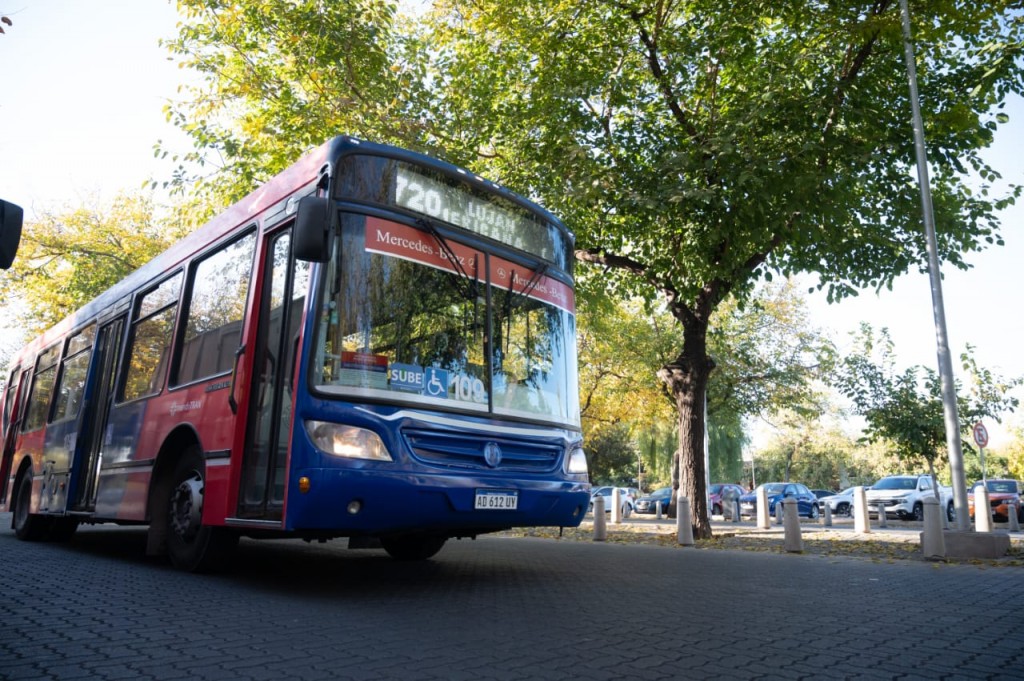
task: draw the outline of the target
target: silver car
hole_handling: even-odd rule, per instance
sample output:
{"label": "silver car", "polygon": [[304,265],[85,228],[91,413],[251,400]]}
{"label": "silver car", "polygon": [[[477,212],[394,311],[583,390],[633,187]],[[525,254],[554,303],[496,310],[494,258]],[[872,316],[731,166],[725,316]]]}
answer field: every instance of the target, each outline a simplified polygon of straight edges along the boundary
{"label": "silver car", "polygon": [[[628,516],[631,512],[635,510],[635,503],[636,497],[632,488],[619,487],[620,495],[620,512],[623,517]],[[604,486],[593,490],[591,497],[589,512],[593,511],[594,499],[599,496],[604,498],[605,513],[611,512],[613,491],[616,487]]]}
{"label": "silver car", "polygon": [[854,487],[849,487],[836,494],[820,498],[818,502],[820,510],[823,512],[826,505],[828,506],[832,514],[843,516],[851,516],[853,505],[853,493]]}

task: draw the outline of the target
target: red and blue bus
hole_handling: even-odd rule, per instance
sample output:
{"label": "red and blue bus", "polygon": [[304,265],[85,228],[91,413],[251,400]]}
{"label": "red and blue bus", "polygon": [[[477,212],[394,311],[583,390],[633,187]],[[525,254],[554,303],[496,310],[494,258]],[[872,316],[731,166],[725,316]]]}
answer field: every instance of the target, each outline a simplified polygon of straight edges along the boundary
{"label": "red and blue bus", "polygon": [[21,540],[67,540],[81,523],[147,524],[147,554],[166,555],[180,569],[199,571],[222,567],[240,537],[348,538],[351,547],[380,546],[398,560],[431,558],[448,540],[526,526],[577,527],[588,509],[589,483],[579,418],[571,232],[545,209],[467,171],[415,152],[337,136],[37,338],[14,356],[4,393],[0,500]]}

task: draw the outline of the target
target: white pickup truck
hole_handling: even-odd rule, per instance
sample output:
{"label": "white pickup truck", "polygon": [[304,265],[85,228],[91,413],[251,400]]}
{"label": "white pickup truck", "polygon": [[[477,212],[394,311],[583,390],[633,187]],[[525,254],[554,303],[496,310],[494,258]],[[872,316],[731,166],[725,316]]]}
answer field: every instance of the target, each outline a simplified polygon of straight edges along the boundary
{"label": "white pickup truck", "polygon": [[[878,504],[883,502],[887,517],[894,517],[904,520],[923,520],[924,516],[923,500],[927,497],[934,497],[932,478],[928,475],[896,475],[882,478],[865,492],[869,513],[876,513]],[[952,487],[938,486],[940,508],[947,510],[947,518],[955,519]]]}

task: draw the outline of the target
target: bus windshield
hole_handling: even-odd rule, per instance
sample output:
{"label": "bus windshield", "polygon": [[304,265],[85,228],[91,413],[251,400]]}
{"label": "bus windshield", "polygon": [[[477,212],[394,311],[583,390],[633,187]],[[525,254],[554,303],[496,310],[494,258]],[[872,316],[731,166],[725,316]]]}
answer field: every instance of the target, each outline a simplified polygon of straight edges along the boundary
{"label": "bus windshield", "polygon": [[571,287],[546,274],[545,266],[528,267],[441,236],[426,223],[418,228],[374,217],[342,213],[341,238],[336,240],[335,253],[322,278],[321,313],[313,374],[314,388],[327,395],[399,401],[468,412],[488,413],[574,425],[579,423],[577,387],[575,383],[575,322]]}

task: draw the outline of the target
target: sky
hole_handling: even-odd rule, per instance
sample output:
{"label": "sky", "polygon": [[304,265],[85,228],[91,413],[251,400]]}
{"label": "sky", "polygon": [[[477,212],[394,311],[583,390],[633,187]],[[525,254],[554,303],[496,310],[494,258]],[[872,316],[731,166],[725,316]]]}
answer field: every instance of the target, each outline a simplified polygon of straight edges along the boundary
{"label": "sky", "polygon": [[[0,40],[0,197],[25,207],[26,215],[108,201],[121,191],[135,191],[149,178],[166,180],[171,166],[154,158],[153,145],[160,139],[170,149],[184,152],[189,148],[184,136],[165,119],[164,108],[187,76],[157,41],[174,37],[178,19],[173,1],[163,0],[0,0],[0,12],[12,20]],[[1019,308],[1024,280],[1024,205],[1018,205],[1001,214],[1006,245],[969,256],[973,268],[966,272],[944,266],[942,289],[949,344],[955,362],[967,343],[974,345],[979,364],[1005,376],[1024,376],[1024,316]],[[808,297],[812,323],[828,331],[841,347],[848,347],[848,335],[863,321],[890,330],[900,364],[937,368],[935,324],[928,276],[914,272],[898,279],[892,291],[869,292],[837,305],[828,305],[821,294]],[[1010,123],[999,131],[987,158],[1008,182],[1024,183],[1024,101],[1009,102]],[[995,424],[988,424],[992,447],[998,447],[1006,432]]]}

